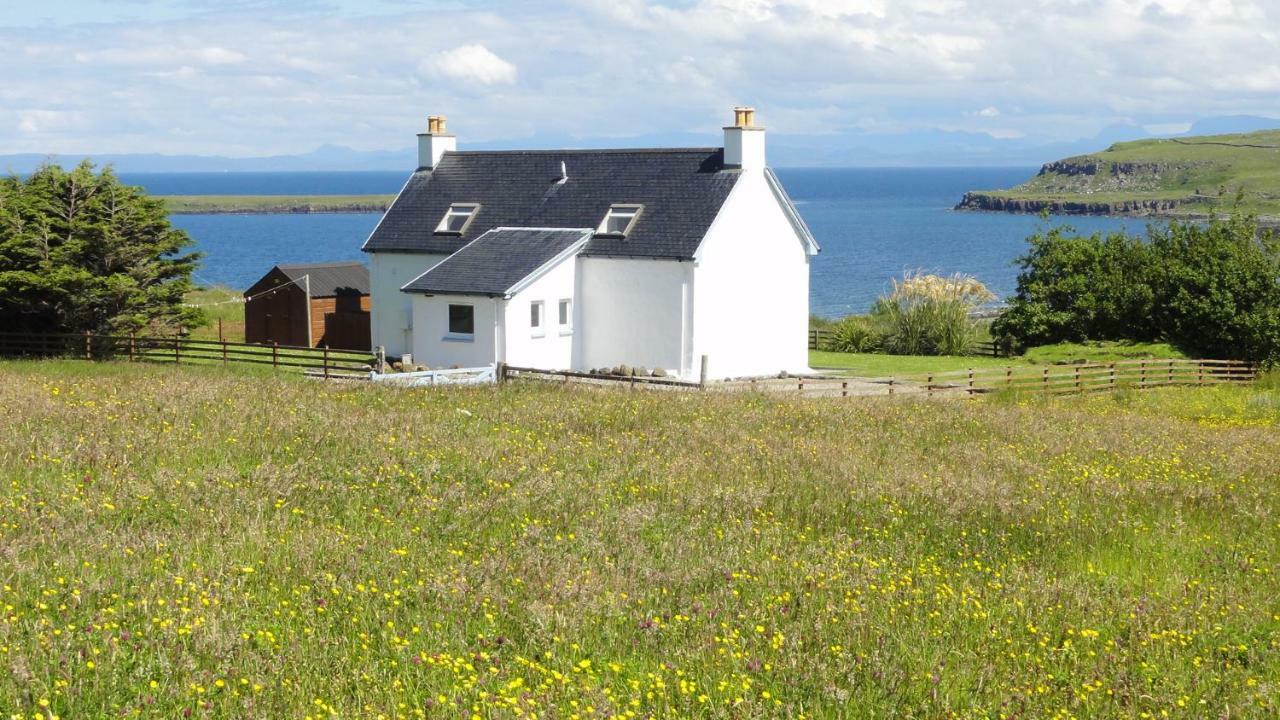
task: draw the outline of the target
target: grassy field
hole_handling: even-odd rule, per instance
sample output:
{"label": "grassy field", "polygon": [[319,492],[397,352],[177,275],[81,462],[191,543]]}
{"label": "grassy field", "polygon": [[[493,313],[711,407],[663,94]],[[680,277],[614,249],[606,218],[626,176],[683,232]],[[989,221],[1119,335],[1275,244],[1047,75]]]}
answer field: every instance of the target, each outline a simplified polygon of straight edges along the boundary
{"label": "grassy field", "polygon": [[0,466],[0,717],[401,718],[803,717],[1132,718],[1275,717],[1280,710],[1280,484],[1280,390],[1245,387],[1156,391],[1054,401],[789,400],[740,395],[592,391],[537,385],[409,392],[208,369],[34,361],[0,366]]}
{"label": "grassy field", "polygon": [[[199,289],[188,294],[186,298],[187,303],[199,306],[204,309],[208,322],[203,326],[189,329],[190,337],[197,339],[226,340],[230,342],[244,342],[244,313],[243,292],[223,286],[212,286]],[[219,337],[219,321],[221,321],[222,338]]]}
{"label": "grassy field", "polygon": [[998,358],[982,356],[907,356],[872,353],[842,353],[811,350],[809,354],[811,367],[830,370],[853,376],[871,377],[914,376],[963,370],[1075,363],[1097,363],[1144,358],[1182,358],[1186,355],[1166,343],[1095,342],[1091,343],[1063,343],[1032,348],[1023,355],[1011,358]]}
{"label": "grassy field", "polygon": [[344,212],[384,212],[395,196],[391,195],[324,195],[284,196],[176,195],[172,196],[158,196],[165,204],[170,213],[179,214],[242,213],[246,214]]}
{"label": "grassy field", "polygon": [[[1243,134],[1143,140],[1115,144],[1104,151],[1065,159],[1023,184],[1009,190],[979,191],[979,195],[1017,200],[1059,201],[1118,204],[1128,201],[1183,200],[1187,202],[1163,214],[1184,214],[1228,213],[1235,204],[1237,193],[1243,191],[1242,209],[1274,219],[1280,216],[1280,129]],[[1094,172],[1082,171],[1092,165]]]}

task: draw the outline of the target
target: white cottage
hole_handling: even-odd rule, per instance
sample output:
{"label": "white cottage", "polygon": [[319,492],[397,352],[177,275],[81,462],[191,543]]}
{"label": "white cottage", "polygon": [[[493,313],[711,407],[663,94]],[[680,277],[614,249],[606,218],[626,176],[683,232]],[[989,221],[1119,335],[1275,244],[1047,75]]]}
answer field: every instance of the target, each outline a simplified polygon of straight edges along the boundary
{"label": "white cottage", "polygon": [[437,367],[489,365],[500,360],[514,366],[582,370],[623,365],[660,368],[685,379],[697,379],[705,355],[710,379],[807,372],[809,263],[818,246],[773,172],[765,165],[765,130],[754,125],[751,108],[736,108],[734,126],[724,128],[724,148],[524,151],[456,151],[456,137],[445,132],[444,117],[430,117],[428,132],[419,135],[419,166],[362,248],[371,255],[372,342],[394,357],[411,352],[415,362]]}

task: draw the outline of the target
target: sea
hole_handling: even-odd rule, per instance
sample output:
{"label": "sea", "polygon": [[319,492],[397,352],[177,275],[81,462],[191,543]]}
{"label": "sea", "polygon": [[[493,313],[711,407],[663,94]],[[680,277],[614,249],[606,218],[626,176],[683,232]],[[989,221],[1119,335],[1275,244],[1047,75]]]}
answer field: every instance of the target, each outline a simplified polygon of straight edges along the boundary
{"label": "sea", "polygon": [[[1080,216],[1042,218],[1038,216],[954,211],[954,206],[967,190],[1010,187],[1031,178],[1037,168],[894,168],[780,169],[776,171],[822,249],[811,266],[811,311],[828,318],[863,312],[905,272],[962,273],[974,275],[1002,298],[1016,290],[1017,260],[1027,249],[1026,238],[1037,232],[1064,224],[1083,234],[1114,231],[1143,232],[1148,221],[1142,219]],[[202,284],[220,284],[239,289],[248,287],[275,264],[367,259],[359,248],[378,222],[379,214],[338,213],[332,214],[175,215],[171,222],[188,233],[204,257],[195,279]],[[122,174],[122,179],[156,194],[228,195],[381,194],[398,193],[408,174],[393,172],[236,173]]]}

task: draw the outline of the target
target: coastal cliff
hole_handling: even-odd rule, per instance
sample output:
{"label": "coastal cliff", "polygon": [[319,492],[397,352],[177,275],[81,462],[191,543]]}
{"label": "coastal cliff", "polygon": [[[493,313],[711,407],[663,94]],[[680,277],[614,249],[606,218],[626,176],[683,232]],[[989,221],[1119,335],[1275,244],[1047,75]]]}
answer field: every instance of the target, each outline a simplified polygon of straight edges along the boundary
{"label": "coastal cliff", "polygon": [[1209,217],[1238,208],[1269,218],[1280,216],[1280,130],[1244,134],[1148,140],[1116,144],[1104,151],[1045,163],[1036,175],[1018,187],[1002,190],[978,190],[966,192],[955,209],[999,212],[1187,217]]}

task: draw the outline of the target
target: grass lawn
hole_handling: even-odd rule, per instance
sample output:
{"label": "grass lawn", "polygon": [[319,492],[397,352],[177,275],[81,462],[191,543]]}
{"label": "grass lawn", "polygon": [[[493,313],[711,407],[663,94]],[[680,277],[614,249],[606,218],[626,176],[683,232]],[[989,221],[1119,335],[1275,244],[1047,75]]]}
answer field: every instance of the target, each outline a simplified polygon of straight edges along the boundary
{"label": "grass lawn", "polygon": [[[244,342],[244,312],[243,293],[224,286],[213,286],[199,289],[188,294],[186,298],[187,303],[202,306],[209,321],[204,326],[188,329],[192,339],[213,340],[224,339],[230,342]],[[219,320],[222,321],[223,338],[219,338]]]}
{"label": "grass lawn", "polygon": [[1094,342],[1090,343],[1062,343],[1029,349],[1024,355],[1011,358],[998,358],[979,356],[907,356],[872,353],[843,353],[811,350],[809,354],[810,366],[816,369],[828,369],[853,376],[870,377],[911,376],[974,369],[1021,367],[1034,365],[1089,363],[1101,363],[1131,359],[1150,358],[1168,359],[1186,357],[1184,353],[1164,343]]}
{"label": "grass lawn", "polygon": [[268,195],[262,196],[198,195],[174,196],[159,196],[170,213],[183,214],[228,213],[297,213],[320,212],[384,212],[395,196],[391,195],[324,195],[290,196]]}
{"label": "grass lawn", "polygon": [[1280,708],[1280,484],[1280,392],[1272,387],[1191,388],[1043,401],[802,400],[745,394],[597,391],[533,384],[407,391],[224,370],[65,361],[0,364],[0,557],[0,707],[8,717],[716,718],[1275,717]]}
{"label": "grass lawn", "polygon": [[928,356],[894,355],[875,353],[843,353],[811,350],[809,354],[810,366],[816,369],[832,369],[844,374],[863,377],[879,377],[917,375],[975,368],[1005,367],[1011,364],[1022,364],[1018,359],[998,358],[975,356]]}

